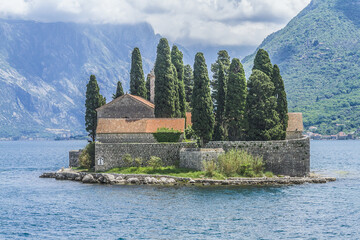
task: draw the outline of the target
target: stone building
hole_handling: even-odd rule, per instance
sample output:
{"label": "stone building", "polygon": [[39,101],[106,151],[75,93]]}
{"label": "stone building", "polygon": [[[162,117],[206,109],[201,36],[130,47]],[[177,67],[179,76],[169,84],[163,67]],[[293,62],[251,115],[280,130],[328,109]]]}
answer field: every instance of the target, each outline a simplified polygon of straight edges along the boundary
{"label": "stone building", "polygon": [[129,94],[126,94],[97,109],[98,124],[97,125],[97,138],[98,142],[107,143],[154,143],[156,141],[153,135],[157,130],[159,128],[167,128],[177,130],[184,132],[185,126],[185,118],[155,118],[154,110],[155,105],[149,101],[140,97]]}
{"label": "stone building", "polygon": [[288,113],[288,126],[286,132],[286,139],[298,139],[303,137],[303,129],[304,131],[303,124],[302,113]]}

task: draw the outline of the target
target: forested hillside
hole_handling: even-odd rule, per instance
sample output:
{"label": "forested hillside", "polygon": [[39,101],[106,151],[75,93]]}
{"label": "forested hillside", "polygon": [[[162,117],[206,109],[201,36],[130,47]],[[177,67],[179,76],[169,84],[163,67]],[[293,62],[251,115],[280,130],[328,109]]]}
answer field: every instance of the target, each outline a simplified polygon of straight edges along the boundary
{"label": "forested hillside", "polygon": [[[284,79],[288,98],[289,111],[298,111],[304,113],[304,127],[317,126],[320,133],[327,134],[334,134],[342,130],[350,132],[360,127],[360,0],[314,0],[283,29],[267,37],[259,47],[269,52],[272,62],[279,65]],[[255,53],[243,59],[247,75],[250,73]]]}

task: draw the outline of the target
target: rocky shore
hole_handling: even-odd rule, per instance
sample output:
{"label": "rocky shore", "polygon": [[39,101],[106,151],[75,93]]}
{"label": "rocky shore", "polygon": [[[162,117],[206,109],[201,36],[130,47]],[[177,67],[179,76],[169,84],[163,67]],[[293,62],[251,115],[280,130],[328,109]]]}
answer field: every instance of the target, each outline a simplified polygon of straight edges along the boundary
{"label": "rocky shore", "polygon": [[71,169],[61,169],[60,171],[44,173],[39,178],[54,178],[57,180],[67,180],[78,181],[83,183],[100,184],[127,185],[144,185],[148,184],[153,185],[201,185],[205,186],[216,185],[285,185],[311,183],[325,183],[335,181],[337,178],[316,176],[304,177],[290,177],[256,178],[229,178],[225,180],[203,179],[195,179],[161,175],[152,175],[130,174],[122,174],[100,173],[77,172]]}

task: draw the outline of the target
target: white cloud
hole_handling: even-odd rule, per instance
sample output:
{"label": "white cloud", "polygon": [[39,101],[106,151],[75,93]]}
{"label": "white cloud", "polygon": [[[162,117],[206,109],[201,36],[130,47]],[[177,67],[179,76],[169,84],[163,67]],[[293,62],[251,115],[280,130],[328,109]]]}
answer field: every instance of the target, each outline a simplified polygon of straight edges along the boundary
{"label": "white cloud", "polygon": [[284,27],[286,23],[307,5],[311,0],[150,0],[43,0],[0,0],[0,18],[19,18],[47,22],[61,21],[72,22],[115,23],[126,23],[149,22],[157,32],[173,41],[186,44],[233,45],[257,45],[269,34]]}

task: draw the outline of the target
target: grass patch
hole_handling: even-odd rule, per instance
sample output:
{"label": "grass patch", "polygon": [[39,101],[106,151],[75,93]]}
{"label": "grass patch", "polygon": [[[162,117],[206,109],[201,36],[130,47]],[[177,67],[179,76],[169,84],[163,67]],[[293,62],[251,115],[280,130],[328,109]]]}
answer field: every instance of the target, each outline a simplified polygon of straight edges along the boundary
{"label": "grass patch", "polygon": [[[157,168],[149,167],[128,167],[114,168],[107,171],[105,173],[131,174],[141,174],[162,175],[167,175],[176,177],[180,177],[197,179],[206,178],[206,173],[203,171],[198,171],[190,169],[182,168],[178,168],[174,166],[169,166],[167,167],[161,167]],[[220,174],[217,174],[212,177],[212,179],[225,179],[225,177]]]}
{"label": "grass patch", "polygon": [[79,171],[88,172],[89,170],[90,169],[86,168],[79,166],[81,167],[71,167],[72,170]]}

